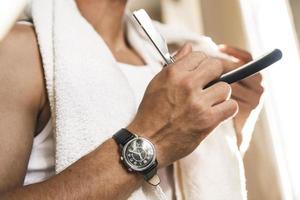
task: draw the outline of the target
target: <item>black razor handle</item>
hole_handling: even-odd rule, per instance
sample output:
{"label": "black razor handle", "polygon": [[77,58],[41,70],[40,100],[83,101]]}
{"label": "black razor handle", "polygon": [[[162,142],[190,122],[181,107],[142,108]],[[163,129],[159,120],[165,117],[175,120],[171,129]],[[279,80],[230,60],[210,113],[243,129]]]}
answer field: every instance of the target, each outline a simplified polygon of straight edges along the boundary
{"label": "black razor handle", "polygon": [[282,54],[281,50],[277,49],[274,50],[261,58],[260,58],[250,62],[240,67],[221,76],[220,78],[209,83],[205,88],[207,88],[218,82],[225,82],[229,84],[231,84],[239,81],[257,73],[280,60],[282,58]]}

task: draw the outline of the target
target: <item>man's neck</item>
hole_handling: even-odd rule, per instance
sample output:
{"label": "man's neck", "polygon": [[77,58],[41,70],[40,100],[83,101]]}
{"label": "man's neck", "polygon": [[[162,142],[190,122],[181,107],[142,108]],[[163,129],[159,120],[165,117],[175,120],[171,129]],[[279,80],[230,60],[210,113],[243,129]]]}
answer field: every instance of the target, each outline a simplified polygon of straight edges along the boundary
{"label": "man's neck", "polygon": [[125,10],[127,0],[76,0],[79,9],[81,13],[89,22],[101,36],[107,44],[111,50],[111,51],[116,52],[120,49],[126,47],[126,41],[124,36],[123,17]]}

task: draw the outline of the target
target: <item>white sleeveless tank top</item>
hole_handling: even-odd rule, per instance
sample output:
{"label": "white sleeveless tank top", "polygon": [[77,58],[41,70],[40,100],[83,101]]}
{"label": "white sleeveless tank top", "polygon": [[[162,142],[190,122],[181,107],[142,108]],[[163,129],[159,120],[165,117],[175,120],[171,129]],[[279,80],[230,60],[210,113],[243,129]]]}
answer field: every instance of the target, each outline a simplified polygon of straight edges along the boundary
{"label": "white sleeveless tank top", "polygon": [[50,119],[49,121],[45,127],[34,139],[31,153],[28,165],[27,171],[24,182],[24,185],[27,185],[43,181],[54,175],[55,169],[54,170],[55,162],[55,154],[54,137],[52,133],[52,122]]}
{"label": "white sleeveless tank top", "polygon": [[[27,172],[25,178],[24,185],[27,185],[40,182],[45,180],[49,178],[55,174],[55,150],[54,137],[52,129],[51,119],[47,124],[45,128],[35,137],[29,161]],[[137,109],[144,95],[146,89],[149,83],[158,72],[160,68],[155,68],[149,65],[143,66],[134,66],[126,64],[118,63],[121,70],[126,77],[133,91],[135,97]],[[168,199],[174,199],[174,184],[172,172],[170,168],[159,169],[158,173],[161,179],[161,186]]]}

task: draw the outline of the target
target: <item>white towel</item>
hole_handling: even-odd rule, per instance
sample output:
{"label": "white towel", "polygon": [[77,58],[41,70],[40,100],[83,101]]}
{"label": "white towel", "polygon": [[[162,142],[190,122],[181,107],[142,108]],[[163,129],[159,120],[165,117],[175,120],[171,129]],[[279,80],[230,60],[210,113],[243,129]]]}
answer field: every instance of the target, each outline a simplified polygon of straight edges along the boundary
{"label": "white towel", "polygon": [[[127,125],[135,115],[135,104],[132,91],[125,77],[118,68],[116,61],[104,41],[87,21],[83,18],[78,10],[74,0],[33,0],[29,14],[33,20],[37,35],[43,62],[48,94],[51,107],[53,124],[55,132],[56,146],[56,172],[58,173],[100,145],[119,129]],[[234,200],[245,199],[245,185],[242,162],[236,145],[234,129],[229,121],[221,126],[201,144],[197,150],[189,156],[176,163],[174,176],[175,180],[177,198],[192,200],[196,199],[219,200],[229,199]],[[187,41],[193,42],[195,50],[202,50],[211,56],[226,57],[218,51],[217,46],[208,38],[180,30],[175,30],[166,26],[156,23],[157,28],[169,42],[180,45]],[[126,17],[127,36],[129,41],[137,51],[149,50],[149,59],[161,59],[151,45],[131,22],[130,17]],[[129,200],[157,199],[151,192],[146,183],[142,188],[133,193]]]}

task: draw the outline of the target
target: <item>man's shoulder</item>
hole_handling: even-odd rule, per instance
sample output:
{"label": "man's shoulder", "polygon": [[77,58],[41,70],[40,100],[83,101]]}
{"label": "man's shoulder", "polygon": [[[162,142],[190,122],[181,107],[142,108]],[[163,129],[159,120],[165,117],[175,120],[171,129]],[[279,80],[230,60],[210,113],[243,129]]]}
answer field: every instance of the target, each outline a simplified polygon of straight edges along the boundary
{"label": "man's shoulder", "polygon": [[38,47],[38,45],[35,32],[33,26],[25,24],[15,24],[15,25],[10,31],[4,39],[0,43],[0,50],[3,55],[3,53],[5,54],[12,53],[16,56],[20,56],[19,54],[21,53],[26,55],[30,55],[39,54]]}
{"label": "man's shoulder", "polygon": [[[2,89],[0,89],[0,92],[5,94],[8,91],[10,91],[10,98],[17,97],[22,94],[28,98],[20,98],[23,99],[29,99],[21,103],[31,104],[35,101],[38,101],[40,98],[41,91],[43,91],[43,75],[42,64],[37,41],[36,36],[34,29],[31,25],[16,24],[7,35],[4,40],[0,42],[0,68],[1,72],[0,77],[0,82]],[[23,91],[19,94],[13,94],[12,95],[13,91]],[[9,90],[14,88],[16,90]]]}

